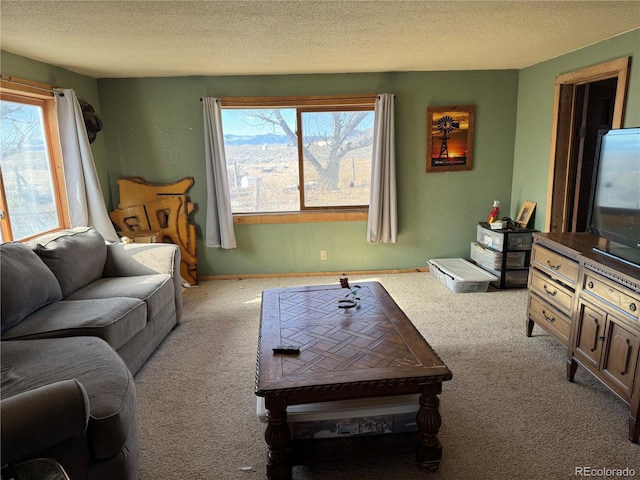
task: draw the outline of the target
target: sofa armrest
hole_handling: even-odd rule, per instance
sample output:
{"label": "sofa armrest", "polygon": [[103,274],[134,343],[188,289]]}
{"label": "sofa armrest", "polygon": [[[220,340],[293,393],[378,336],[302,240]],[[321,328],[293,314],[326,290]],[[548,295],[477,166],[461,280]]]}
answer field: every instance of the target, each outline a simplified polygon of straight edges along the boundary
{"label": "sofa armrest", "polygon": [[0,431],[1,439],[0,452],[3,463],[9,463],[36,456],[41,452],[71,438],[82,435],[87,427],[89,416],[89,399],[83,386],[76,380],[65,380],[33,389],[2,400],[0,402]]}
{"label": "sofa armrest", "polygon": [[172,275],[179,274],[180,260],[179,246],[173,244],[159,243],[148,244],[136,243],[129,244],[119,243],[107,245],[107,256],[103,274],[104,277],[117,277],[145,275],[162,273]]}
{"label": "sofa armrest", "polygon": [[107,244],[107,257],[102,277],[115,277],[157,274],[169,274],[173,279],[175,292],[176,320],[180,321],[182,310],[182,285],[180,272],[181,256],[179,247],[173,244],[159,243],[148,244],[136,243],[128,244]]}

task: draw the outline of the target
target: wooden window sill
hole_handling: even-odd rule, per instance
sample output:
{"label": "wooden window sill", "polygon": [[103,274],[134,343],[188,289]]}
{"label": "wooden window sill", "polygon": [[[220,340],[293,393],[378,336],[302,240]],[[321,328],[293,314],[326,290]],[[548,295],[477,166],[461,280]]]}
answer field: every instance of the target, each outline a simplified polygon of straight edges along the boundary
{"label": "wooden window sill", "polygon": [[341,221],[360,221],[368,219],[368,210],[333,210],[329,211],[313,211],[277,213],[261,214],[233,214],[233,223],[242,225],[255,224],[273,224],[296,223],[336,222]]}

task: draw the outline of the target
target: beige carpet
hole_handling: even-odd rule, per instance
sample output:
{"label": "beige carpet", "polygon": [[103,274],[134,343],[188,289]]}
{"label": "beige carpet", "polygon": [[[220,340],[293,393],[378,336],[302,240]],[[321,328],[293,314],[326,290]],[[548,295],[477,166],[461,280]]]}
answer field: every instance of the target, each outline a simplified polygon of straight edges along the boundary
{"label": "beige carpet", "polygon": [[[491,291],[484,293],[454,294],[426,272],[394,275],[351,276],[351,282],[379,279],[454,374],[452,380],[445,383],[440,398],[443,423],[439,437],[443,447],[443,461],[437,474],[419,473],[410,455],[334,464],[294,467],[294,478],[304,480],[403,479],[576,479],[575,467],[604,468],[632,467],[640,478],[640,447],[628,441],[628,407],[580,367],[574,384],[565,379],[566,349],[536,326],[533,339],[524,335],[526,290]],[[184,292],[185,316],[136,377],[141,448],[140,480],[187,479],[263,479],[265,475],[266,446],[263,439],[264,427],[256,418],[254,389],[256,350],[262,289],[336,282],[331,276],[250,280],[207,281]]]}

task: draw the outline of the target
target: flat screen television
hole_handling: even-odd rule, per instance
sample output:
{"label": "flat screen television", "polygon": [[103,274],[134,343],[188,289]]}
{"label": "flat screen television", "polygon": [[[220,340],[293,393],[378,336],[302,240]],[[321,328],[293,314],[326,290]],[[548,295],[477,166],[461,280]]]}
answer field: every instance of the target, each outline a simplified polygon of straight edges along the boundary
{"label": "flat screen television", "polygon": [[640,268],[640,128],[630,128],[603,130],[599,131],[596,148],[593,179],[590,194],[590,200],[587,224],[587,231],[607,240],[606,246],[599,246],[594,250],[617,258]]}

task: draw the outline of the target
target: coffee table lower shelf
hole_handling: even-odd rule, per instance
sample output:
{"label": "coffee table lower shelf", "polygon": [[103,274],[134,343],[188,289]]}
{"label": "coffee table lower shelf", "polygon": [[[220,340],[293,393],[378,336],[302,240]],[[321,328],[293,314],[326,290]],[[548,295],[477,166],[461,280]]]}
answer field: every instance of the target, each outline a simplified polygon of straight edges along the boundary
{"label": "coffee table lower shelf", "polygon": [[[301,440],[292,440],[289,445],[290,465],[305,465],[309,464],[351,460],[375,457],[418,453],[419,449],[418,439],[419,435],[417,432],[408,432],[404,433],[364,436],[357,437]],[[437,469],[442,455],[442,451],[439,441],[437,446],[418,459],[419,465],[424,465],[424,470],[433,471]]]}
{"label": "coffee table lower shelf", "polygon": [[277,463],[270,460],[267,465],[267,478],[276,480],[292,478],[292,466],[345,461],[385,456],[393,456],[407,454],[415,454],[419,469],[428,472],[433,472],[437,470],[440,464],[442,456],[442,448],[439,440],[433,447],[427,448],[421,447],[418,440],[420,434],[413,432],[409,433],[374,435],[366,437],[301,440],[290,441],[288,448],[289,454],[286,463]]}
{"label": "coffee table lower shelf", "polygon": [[415,453],[418,470],[433,472],[438,469],[442,458],[442,447],[437,436],[441,424],[438,395],[441,391],[442,383],[437,383],[419,385],[421,392],[419,402],[420,406],[416,416],[418,432],[411,432],[337,438],[291,439],[290,430],[287,422],[286,397],[265,398],[268,411],[265,438],[269,451],[267,466],[267,478],[274,480],[292,480],[292,466],[327,462],[344,461],[355,459]]}

